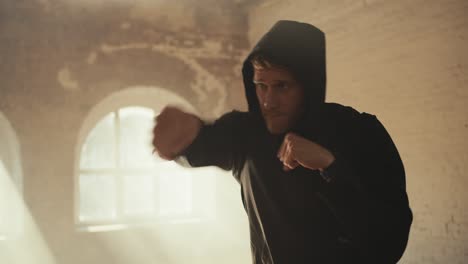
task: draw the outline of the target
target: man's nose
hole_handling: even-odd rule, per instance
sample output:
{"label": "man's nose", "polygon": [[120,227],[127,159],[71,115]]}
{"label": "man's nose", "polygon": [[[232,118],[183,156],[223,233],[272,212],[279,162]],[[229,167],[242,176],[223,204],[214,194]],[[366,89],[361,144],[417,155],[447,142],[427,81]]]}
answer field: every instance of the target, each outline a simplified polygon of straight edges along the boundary
{"label": "man's nose", "polygon": [[277,107],[278,107],[278,96],[273,89],[269,88],[268,88],[265,94],[264,100],[263,103],[263,107],[267,110],[271,110]]}

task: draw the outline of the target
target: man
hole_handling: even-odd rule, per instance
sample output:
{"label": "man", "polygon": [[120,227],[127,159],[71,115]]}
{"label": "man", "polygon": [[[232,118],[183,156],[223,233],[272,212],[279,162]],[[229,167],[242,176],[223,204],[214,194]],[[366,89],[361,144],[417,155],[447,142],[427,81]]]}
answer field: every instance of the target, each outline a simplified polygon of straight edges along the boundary
{"label": "man", "polygon": [[325,103],[325,37],[323,32],[311,25],[292,21],[279,21],[259,42],[245,61],[243,68],[243,76],[249,112],[231,111],[211,124],[204,123],[197,117],[169,106],[157,117],[153,145],[160,156],[169,160],[183,158],[193,167],[214,165],[231,171],[241,186],[243,203],[249,218],[252,256],[255,263],[396,263],[401,257],[406,247],[412,217],[405,188],[405,172],[397,150],[385,129],[375,116],[333,103]]}

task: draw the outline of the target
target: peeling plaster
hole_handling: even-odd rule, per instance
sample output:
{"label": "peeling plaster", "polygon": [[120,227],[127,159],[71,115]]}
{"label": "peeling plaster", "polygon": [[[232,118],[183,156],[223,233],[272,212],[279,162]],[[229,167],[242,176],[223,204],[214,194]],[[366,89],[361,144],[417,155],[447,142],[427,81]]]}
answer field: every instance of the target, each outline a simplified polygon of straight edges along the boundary
{"label": "peeling plaster", "polygon": [[58,72],[57,77],[58,82],[61,84],[64,89],[70,91],[74,91],[79,90],[79,85],[77,81],[75,80],[73,80],[72,75],[70,71],[67,67],[64,67]]}
{"label": "peeling plaster", "polygon": [[233,72],[235,77],[242,77],[242,69],[244,61],[250,53],[250,51],[246,50],[244,52],[243,50],[239,57],[243,59],[239,59],[237,64],[233,66]]}
{"label": "peeling plaster", "polygon": [[[206,49],[205,45],[202,49],[198,48],[182,49],[162,44],[156,44],[152,46],[152,50],[173,56],[181,60],[195,71],[196,75],[195,80],[191,85],[191,89],[196,93],[199,101],[201,103],[205,102],[208,98],[209,93],[216,91],[220,94],[217,105],[213,109],[215,115],[221,115],[225,106],[227,95],[227,90],[224,84],[218,79],[210,73],[195,60],[196,56],[203,54],[205,58],[211,56],[218,58],[220,56],[213,56],[217,52],[209,54],[214,50]],[[192,52],[196,50],[199,52]]]}
{"label": "peeling plaster", "polygon": [[88,55],[87,60],[86,60],[89,65],[91,65],[95,63],[97,59],[97,53],[93,51],[94,52],[92,52]]}
{"label": "peeling plaster", "polygon": [[[88,64],[94,64],[98,57],[98,51],[106,55],[111,55],[117,52],[138,49],[148,49],[151,51],[155,51],[177,58],[193,69],[196,74],[195,80],[191,84],[191,88],[195,93],[199,102],[202,103],[206,101],[211,93],[216,92],[219,96],[219,100],[213,110],[214,114],[218,116],[222,114],[227,100],[227,88],[221,81],[197,62],[196,58],[202,57],[220,59],[218,58],[230,59],[232,56],[222,52],[222,43],[214,41],[205,41],[202,47],[195,47],[183,48],[171,46],[166,43],[157,44],[153,44],[141,42],[137,43],[130,43],[119,45],[115,45],[103,43],[97,51],[92,51],[88,56],[87,60]],[[75,83],[71,81],[69,69],[61,70],[62,79],[61,83],[64,88],[73,89]],[[240,76],[240,70],[236,75]],[[241,69],[239,65],[236,70]]]}
{"label": "peeling plaster", "polygon": [[208,40],[204,42],[204,48],[209,50],[216,54],[220,54],[222,49],[222,44],[220,42],[209,40]]}
{"label": "peeling plaster", "polygon": [[169,54],[179,59],[189,66],[194,70],[196,74],[195,81],[191,85],[191,89],[198,95],[198,99],[201,103],[205,102],[208,98],[208,92],[218,91],[220,95],[218,102],[216,106],[213,110],[216,115],[221,115],[223,111],[226,102],[227,94],[227,90],[224,84],[214,76],[210,73],[203,67],[193,58],[188,54],[179,49],[172,48],[171,49],[166,46],[162,45],[153,45],[152,50],[164,53]]}
{"label": "peeling plaster", "polygon": [[[202,104],[214,96],[218,99],[213,109],[213,114],[218,116],[222,114],[225,109],[228,95],[226,85],[221,78],[207,70],[198,60],[204,59],[239,61],[240,65],[236,65],[233,69],[235,77],[239,77],[242,64],[242,60],[245,52],[237,52],[232,44],[226,44],[221,40],[208,39],[199,44],[196,40],[201,39],[198,33],[185,33],[185,39],[174,38],[174,36],[168,35],[161,36],[161,33],[150,29],[142,31],[146,38],[163,38],[162,42],[143,41],[114,44],[105,42],[101,42],[98,46],[89,52],[84,61],[89,65],[94,65],[104,56],[112,56],[117,53],[126,52],[132,50],[146,50],[149,52],[157,52],[178,59],[192,69],[195,74],[194,80],[190,84],[190,89],[195,93],[198,103]],[[58,80],[65,90],[75,90],[79,89],[78,81],[73,79],[73,75],[67,67],[58,72]],[[158,17],[160,23],[162,27],[168,18],[163,17],[154,15],[154,13],[140,9],[137,4],[132,10],[131,15],[132,18],[154,19]],[[170,12],[172,22],[174,14],[183,16],[184,5],[175,4],[167,5],[167,3],[153,3],[150,10],[164,13],[164,8],[175,9],[182,12]],[[123,20],[118,25],[121,30],[133,30],[131,21]],[[190,14],[185,14],[185,21],[193,19]],[[178,25],[187,29],[183,21]],[[161,10],[156,8],[161,6]]]}
{"label": "peeling plaster", "polygon": [[131,24],[128,22],[123,22],[120,26],[120,27],[122,30],[126,30],[131,28]]}
{"label": "peeling plaster", "polygon": [[108,55],[118,51],[128,50],[135,49],[145,49],[149,48],[150,45],[146,43],[130,43],[132,44],[116,45],[102,44],[99,50],[105,54],[109,54]]}
{"label": "peeling plaster", "polygon": [[184,43],[184,45],[188,46],[192,46],[195,45],[195,42],[191,40],[185,40]]}
{"label": "peeling plaster", "polygon": [[130,18],[135,19],[144,20],[152,24],[160,26],[162,28],[171,28],[172,30],[195,29],[197,24],[193,13],[193,9],[187,6],[187,4],[183,2],[171,1],[147,1],[143,4],[136,4],[130,11]]}
{"label": "peeling plaster", "polygon": [[[200,103],[205,102],[208,98],[209,93],[215,92],[219,92],[219,99],[217,104],[213,110],[216,115],[221,115],[223,112],[227,96],[227,90],[225,86],[221,81],[208,71],[196,61],[196,57],[203,54],[203,57],[207,57],[220,58],[216,55],[220,53],[220,44],[216,45],[212,42],[200,48],[192,48],[184,49],[171,46],[164,44],[153,44],[150,50],[155,51],[177,58],[193,69],[196,74],[195,81],[192,83],[190,88],[195,92]],[[104,54],[109,55],[118,52],[133,49],[146,49],[150,47],[150,43],[128,43],[130,44],[118,45],[102,44],[100,49]]]}
{"label": "peeling plaster", "polygon": [[37,0],[38,3],[42,6],[43,10],[47,13],[51,11],[51,4],[49,0]]}

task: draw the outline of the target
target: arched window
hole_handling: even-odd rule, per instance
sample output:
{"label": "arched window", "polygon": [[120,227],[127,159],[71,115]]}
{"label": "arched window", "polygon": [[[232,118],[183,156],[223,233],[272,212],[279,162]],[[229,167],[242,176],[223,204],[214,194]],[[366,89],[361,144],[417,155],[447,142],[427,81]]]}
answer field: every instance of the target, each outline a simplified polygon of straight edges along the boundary
{"label": "arched window", "polygon": [[16,135],[11,125],[4,115],[0,112],[0,240],[12,238],[20,234],[23,228],[22,194],[22,173],[20,156],[19,145]]}
{"label": "arched window", "polygon": [[134,88],[113,95],[106,99],[92,111],[85,122],[83,134],[79,144],[79,159],[77,171],[77,220],[80,227],[90,231],[111,228],[119,228],[130,224],[184,221],[202,221],[214,217],[215,205],[214,201],[215,187],[215,175],[219,171],[212,168],[188,169],[180,166],[174,162],[162,160],[152,153],[151,141],[154,118],[166,104],[175,104],[190,110],[191,106],[181,98],[155,88]]}

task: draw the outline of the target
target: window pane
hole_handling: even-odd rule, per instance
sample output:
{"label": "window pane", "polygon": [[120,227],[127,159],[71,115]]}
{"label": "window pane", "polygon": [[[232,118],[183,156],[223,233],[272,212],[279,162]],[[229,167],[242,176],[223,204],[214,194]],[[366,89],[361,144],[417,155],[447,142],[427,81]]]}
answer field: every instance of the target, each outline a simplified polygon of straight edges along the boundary
{"label": "window pane", "polygon": [[126,175],[123,177],[124,181],[124,213],[128,216],[132,216],[154,214],[155,210],[155,175],[139,175],[133,174],[131,175]]}
{"label": "window pane", "polygon": [[80,221],[90,221],[111,220],[116,218],[116,184],[116,178],[114,175],[82,174],[80,176]]}
{"label": "window pane", "polygon": [[156,162],[160,161],[157,156],[152,154],[153,147],[152,146],[152,130],[154,126],[154,112],[152,109],[140,107],[128,107],[119,110],[120,124],[120,160],[122,168],[153,168]]}
{"label": "window pane", "polygon": [[111,168],[115,168],[116,164],[115,159],[115,113],[110,113],[101,120],[92,130],[89,134],[82,148],[80,163],[80,168],[83,169]]}
{"label": "window pane", "polygon": [[192,178],[189,171],[185,170],[177,165],[173,162],[167,162],[158,166],[159,184],[159,198],[160,216],[174,216],[183,215],[190,216],[192,209]]}
{"label": "window pane", "polygon": [[192,184],[193,196],[193,206],[192,210],[198,217],[211,218],[216,217],[216,201],[215,197],[216,187],[216,178],[229,178],[233,176],[228,172],[224,171],[220,169],[211,167],[206,167],[202,168],[196,168],[188,169],[191,175],[193,180]]}

